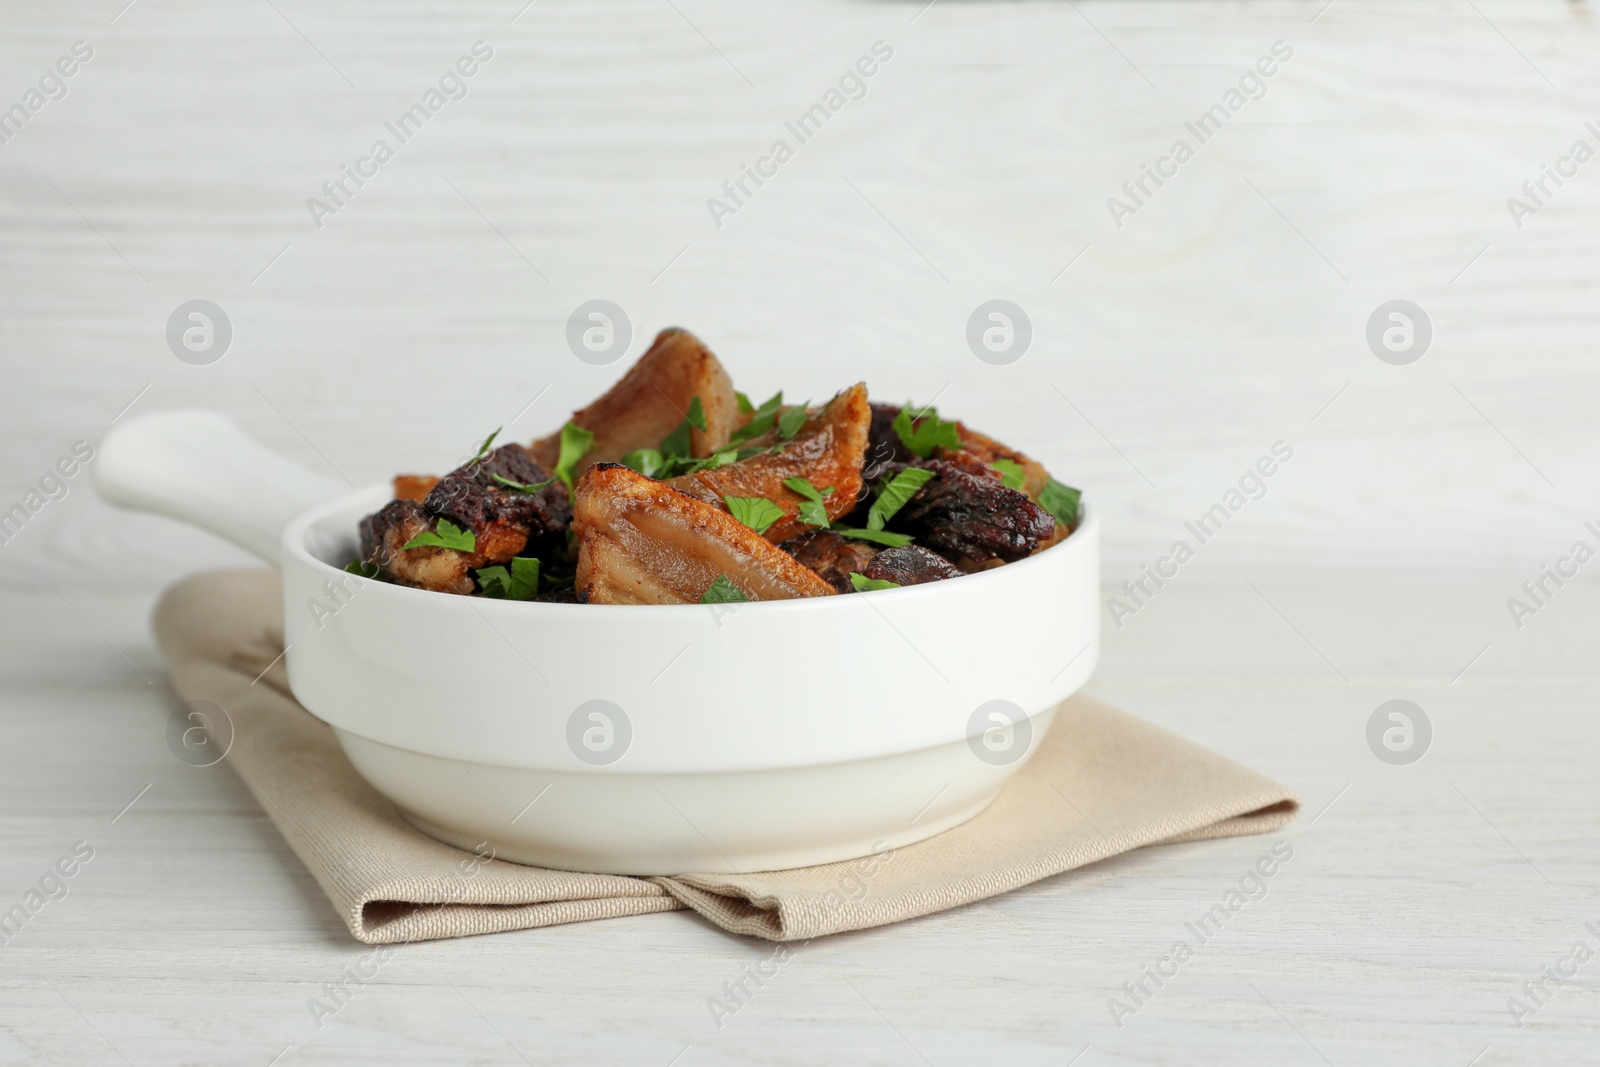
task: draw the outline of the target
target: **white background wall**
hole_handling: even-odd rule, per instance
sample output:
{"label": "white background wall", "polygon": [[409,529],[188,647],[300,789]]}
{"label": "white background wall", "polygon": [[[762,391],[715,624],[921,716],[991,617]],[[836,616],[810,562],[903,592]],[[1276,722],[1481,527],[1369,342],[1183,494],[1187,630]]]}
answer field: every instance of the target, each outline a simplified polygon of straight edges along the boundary
{"label": "white background wall", "polygon": [[[1,505],[9,506],[75,439],[99,440],[113,416],[188,405],[221,409],[273,447],[361,485],[406,470],[438,470],[545,390],[507,431],[525,440],[548,430],[622,370],[583,365],[564,346],[564,320],[580,301],[604,296],[628,309],[639,349],[660,325],[685,324],[708,341],[748,392],[820,396],[862,377],[882,399],[924,398],[1042,459],[1104,511],[1108,579],[1117,581],[1160,553],[1276,439],[1293,444],[1294,459],[1193,565],[1208,568],[1369,566],[1524,577],[1565,549],[1599,513],[1595,327],[1600,162],[1590,164],[1519,230],[1504,201],[1567,149],[1600,114],[1593,5],[1585,3],[1265,3],[1120,3],[721,5],[698,0],[582,5],[549,0],[459,4],[205,4],[155,0],[60,3],[9,4],[0,45],[0,105],[10,104],[77,39],[91,42],[95,56],[0,154]],[[0,583],[146,591],[197,567],[244,558],[202,535],[103,506],[81,477],[0,553]],[[895,49],[863,99],[850,104],[721,230],[704,203],[880,39]],[[480,38],[495,57],[341,212],[316,229],[305,203]],[[1105,202],[1280,39],[1294,57],[1149,205],[1118,230]],[[973,306],[998,295],[1022,304],[1034,322],[1033,349],[1007,368],[979,363],[962,336]],[[236,337],[219,364],[189,367],[166,348],[164,326],[175,305],[198,296],[225,307]],[[1363,340],[1368,313],[1397,296],[1418,302],[1434,322],[1432,350],[1406,368],[1380,363]]]}

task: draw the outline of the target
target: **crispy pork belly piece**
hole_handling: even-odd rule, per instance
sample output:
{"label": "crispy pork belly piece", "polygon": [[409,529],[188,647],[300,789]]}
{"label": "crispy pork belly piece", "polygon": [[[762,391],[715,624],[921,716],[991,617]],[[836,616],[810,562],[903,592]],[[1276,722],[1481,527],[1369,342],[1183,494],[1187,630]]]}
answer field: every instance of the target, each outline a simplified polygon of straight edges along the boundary
{"label": "crispy pork belly piece", "polygon": [[416,500],[396,499],[377,512],[363,519],[359,527],[362,561],[378,565],[384,578],[397,584],[455,594],[470,594],[476,589],[470,571],[484,563],[478,554],[431,546],[406,549],[402,547],[419,534],[436,529],[437,517],[430,514]]}
{"label": "crispy pork belly piece", "polygon": [[392,478],[395,499],[410,500],[421,503],[439,480],[438,476],[426,475],[401,474]]}
{"label": "crispy pork belly piece", "polygon": [[890,548],[876,554],[865,569],[860,571],[866,578],[892,581],[901,586],[921,584],[962,576],[963,572],[943,557],[924,547],[914,544]]}
{"label": "crispy pork belly piece", "polygon": [[589,468],[577,485],[573,524],[579,545],[576,583],[577,599],[592,604],[696,604],[719,575],[725,575],[751,601],[834,595],[831,585],[724,511],[618,464],[599,464]]}
{"label": "crispy pork belly piece", "polygon": [[[614,462],[636,449],[654,448],[683,422],[695,397],[699,397],[705,417],[705,430],[691,429],[690,439],[692,455],[703,458],[726,444],[740,417],[731,379],[714,355],[693,334],[679,328],[661,330],[652,345],[610,390],[583,409],[572,413],[571,422],[595,434],[591,447],[576,467],[577,474],[593,463]],[[559,458],[559,432],[534,442],[531,447],[536,462],[553,469]]]}
{"label": "crispy pork belly piece", "polygon": [[[519,444],[507,444],[441,478],[422,502],[427,511],[475,534],[477,554],[491,563],[502,563],[517,555],[565,555],[564,529],[572,518],[564,485],[534,461],[528,449]],[[496,478],[524,485],[551,483],[532,493],[519,491]]]}
{"label": "crispy pork belly piece", "polygon": [[[830,530],[817,530],[784,543],[782,549],[815,573],[841,594],[853,592],[850,572],[865,573],[877,550],[872,544],[850,540]],[[951,566],[940,557],[934,557],[946,566]]]}
{"label": "crispy pork belly piece", "polygon": [[[935,475],[887,522],[890,530],[910,534],[921,544],[941,554],[963,570],[971,572],[999,562],[1011,562],[1031,555],[1042,541],[1048,541],[1055,532],[1055,519],[1021,492],[1004,487],[998,475],[974,457],[962,458],[959,452],[946,459],[919,460],[909,465],[932,471]],[[906,468],[904,464],[886,464],[885,475],[891,476]]]}
{"label": "crispy pork belly piece", "polygon": [[802,427],[786,442],[776,429],[742,443],[742,447],[763,450],[743,461],[670,479],[665,483],[698,499],[725,509],[724,497],[765,497],[786,513],[763,533],[767,540],[778,544],[814,529],[800,522],[797,514],[805,498],[783,485],[786,478],[805,477],[819,490],[833,489],[823,503],[830,522],[852,510],[862,486],[861,472],[871,414],[864,383],[859,383],[810,413]]}

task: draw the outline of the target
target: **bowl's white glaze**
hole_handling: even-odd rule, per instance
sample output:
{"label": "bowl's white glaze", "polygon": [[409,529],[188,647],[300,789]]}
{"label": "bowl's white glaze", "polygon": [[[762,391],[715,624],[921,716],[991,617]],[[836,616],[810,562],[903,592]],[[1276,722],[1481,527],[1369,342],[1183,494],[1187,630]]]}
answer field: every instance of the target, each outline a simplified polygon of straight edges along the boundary
{"label": "bowl's white glaze", "polygon": [[[356,522],[388,500],[386,490],[373,488],[324,505],[291,523],[284,537],[285,628],[291,686],[305,707],[336,728],[391,746],[453,759],[515,767],[617,774],[747,771],[857,760],[917,750],[968,738],[974,711],[992,701],[1008,701],[1030,717],[1057,704],[1089,677],[1098,655],[1097,524],[1091,512],[1070,538],[1030,559],[959,579],[867,594],[733,605],[617,606],[531,603],[448,596],[354,577],[337,566],[353,558]],[[593,706],[627,737],[623,753],[607,763],[588,762],[569,743],[570,716],[596,700],[616,707]]]}

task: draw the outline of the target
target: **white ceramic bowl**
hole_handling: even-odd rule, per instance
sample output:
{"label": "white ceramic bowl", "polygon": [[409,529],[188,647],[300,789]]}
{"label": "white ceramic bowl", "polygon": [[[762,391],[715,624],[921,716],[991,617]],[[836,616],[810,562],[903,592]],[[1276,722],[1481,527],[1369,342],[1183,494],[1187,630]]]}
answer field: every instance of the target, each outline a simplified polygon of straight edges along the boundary
{"label": "white ceramic bowl", "polygon": [[114,503],[160,512],[209,528],[282,565],[290,685],[303,706],[330,725],[357,770],[424,832],[461,847],[493,847],[498,858],[556,868],[630,874],[768,870],[837,861],[921,840],[979,813],[1038,746],[1058,704],[1088,679],[1098,655],[1098,530],[1092,511],[1065,542],[1018,563],[948,581],[866,594],[721,606],[602,606],[516,602],[444,595],[353,577],[340,569],[355,555],[357,522],[391,498],[387,486],[349,492],[259,448],[219,415],[174,411],[131,420],[105,439],[96,466],[97,486]]}

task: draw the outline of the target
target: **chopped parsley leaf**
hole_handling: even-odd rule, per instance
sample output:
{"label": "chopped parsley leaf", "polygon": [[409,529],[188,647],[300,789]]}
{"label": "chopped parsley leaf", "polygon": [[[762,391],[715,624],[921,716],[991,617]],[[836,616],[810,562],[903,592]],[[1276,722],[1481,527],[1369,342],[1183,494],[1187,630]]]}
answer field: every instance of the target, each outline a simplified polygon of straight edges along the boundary
{"label": "chopped parsley leaf", "polygon": [[820,528],[829,528],[831,521],[823,504],[808,500],[800,502],[797,512],[798,520],[804,524]]}
{"label": "chopped parsley leaf", "polygon": [[558,460],[553,474],[562,480],[570,492],[573,487],[573,475],[575,467],[589,450],[594,440],[594,433],[569,421],[561,430]]}
{"label": "chopped parsley leaf", "polygon": [[475,464],[487,456],[490,450],[492,443],[501,431],[502,427],[495,430],[485,439],[468,465]]}
{"label": "chopped parsley leaf", "polygon": [[742,414],[751,414],[755,409],[748,396],[742,392],[736,390],[735,394],[738,410]]}
{"label": "chopped parsley leaf", "polygon": [[758,533],[763,533],[786,514],[783,508],[763,497],[744,497],[726,496],[724,501],[733,517]]}
{"label": "chopped parsley leaf", "polygon": [[891,547],[900,547],[911,543],[913,539],[910,535],[895,533],[883,530],[875,530],[840,527],[831,527],[835,532],[848,538],[863,540]]}
{"label": "chopped parsley leaf", "polygon": [[742,427],[735,430],[730,436],[730,443],[738,443],[763,434],[773,427],[778,410],[782,405],[782,390],[755,408],[749,410],[750,418]]}
{"label": "chopped parsley leaf", "polygon": [[348,564],[343,568],[347,573],[374,580],[380,580],[381,570],[378,564],[357,560]]}
{"label": "chopped parsley leaf", "polygon": [[1038,503],[1061,523],[1072,528],[1077,524],[1080,508],[1081,490],[1066,485],[1050,477],[1038,497]]}
{"label": "chopped parsley leaf", "polygon": [[805,498],[798,507],[798,518],[804,524],[826,529],[830,524],[825,505],[825,498],[835,492],[834,486],[820,490],[804,476],[796,476],[784,480],[784,485],[796,494]]}
{"label": "chopped parsley leaf", "polygon": [[920,458],[927,458],[935,448],[958,449],[962,446],[956,422],[941,421],[933,407],[924,408],[913,418],[912,405],[908,402],[900,411],[893,422],[892,427],[904,446]]}
{"label": "chopped parsley leaf", "polygon": [[679,456],[666,456],[661,472],[655,477],[662,478],[690,474],[707,469],[713,469],[735,463],[740,457],[738,450],[731,448],[725,448],[707,457],[696,460]]}
{"label": "chopped parsley leaf", "polygon": [[442,518],[438,521],[436,530],[419,533],[402,547],[407,550],[419,547],[439,547],[468,552],[475,551],[476,545],[475,534],[470,530],[463,530],[448,520]]}
{"label": "chopped parsley leaf", "polygon": [[809,401],[786,410],[777,418],[777,425],[779,434],[782,439],[787,440],[795,436],[807,419],[809,414],[807,405]]}
{"label": "chopped parsley leaf", "polygon": [[808,478],[801,476],[794,476],[784,480],[783,484],[792,491],[808,500],[818,503],[824,503],[826,497],[831,496],[835,491],[834,486],[819,490]]}
{"label": "chopped parsley leaf", "polygon": [[501,486],[520,493],[533,494],[552,484],[556,479],[552,478],[542,482],[531,484],[518,482],[495,473],[490,475],[493,480]]}
{"label": "chopped parsley leaf", "polygon": [[633,450],[621,458],[621,463],[642,475],[653,478],[663,471],[667,465],[665,458],[659,450],[650,448]]}
{"label": "chopped parsley leaf", "polygon": [[868,578],[857,572],[850,572],[850,580],[855,590],[861,592],[897,588],[901,588],[900,584],[889,580]]}
{"label": "chopped parsley leaf", "polygon": [[491,598],[515,600],[531,600],[537,595],[540,575],[540,560],[532,557],[514,557],[510,562],[510,569],[504,566],[494,566],[479,569],[475,572],[484,595]]}
{"label": "chopped parsley leaf", "polygon": [[875,531],[883,529],[888,519],[896,513],[934,476],[934,472],[918,468],[908,467],[883,484],[869,510],[868,519],[868,528]]}
{"label": "chopped parsley leaf", "polygon": [[669,435],[660,442],[659,449],[665,457],[692,457],[691,436],[691,428],[706,432],[706,419],[701,399],[695,395],[691,400],[686,417]]}
{"label": "chopped parsley leaf", "polygon": [[718,604],[747,602],[751,599],[743,593],[725,574],[719,574],[717,578],[710,584],[701,598],[700,603],[705,604]]}
{"label": "chopped parsley leaf", "polygon": [[998,458],[989,465],[1001,474],[1002,484],[1011,489],[1020,490],[1026,481],[1027,474],[1020,464],[1013,460],[1005,458]]}

